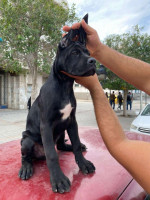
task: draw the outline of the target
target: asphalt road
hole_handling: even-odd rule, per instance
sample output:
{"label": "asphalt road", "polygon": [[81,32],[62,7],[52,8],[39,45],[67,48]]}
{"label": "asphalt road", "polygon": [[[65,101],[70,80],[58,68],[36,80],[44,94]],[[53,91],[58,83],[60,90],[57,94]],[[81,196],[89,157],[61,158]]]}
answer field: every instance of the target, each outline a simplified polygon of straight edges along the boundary
{"label": "asphalt road", "polygon": [[[27,116],[28,111],[26,110],[16,110],[4,109],[0,109],[0,143],[8,142],[9,141],[19,139],[21,138],[21,134],[25,129],[26,118]],[[97,125],[95,117],[93,105],[91,101],[77,101],[77,111],[76,116],[78,124],[79,127],[84,126],[98,127],[97,126]],[[130,111],[128,111],[129,117],[123,117],[122,115],[122,111],[115,110],[116,115],[117,115],[122,126],[124,130],[129,130],[130,128],[131,123],[135,117],[135,109],[137,112],[137,109],[135,107],[134,110]]]}

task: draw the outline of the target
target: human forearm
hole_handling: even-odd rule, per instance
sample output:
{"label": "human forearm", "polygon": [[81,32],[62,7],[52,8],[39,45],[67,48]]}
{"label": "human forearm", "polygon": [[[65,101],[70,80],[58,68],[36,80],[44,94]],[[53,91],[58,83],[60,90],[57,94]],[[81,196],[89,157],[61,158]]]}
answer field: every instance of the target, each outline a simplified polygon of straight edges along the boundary
{"label": "human forearm", "polygon": [[63,29],[68,32],[71,28],[74,29],[78,29],[82,25],[87,35],[87,41],[86,45],[92,57],[93,57],[116,74],[121,78],[133,85],[139,89],[144,91],[148,94],[150,95],[150,64],[144,62],[137,59],[126,56],[116,51],[101,43],[98,35],[95,29],[94,29],[87,24],[86,24],[84,20],[82,20],[81,23],[76,23],[71,27],[67,27],[66,25]]}
{"label": "human forearm", "polygon": [[[67,75],[70,76],[76,80],[76,82],[88,88],[91,94],[93,100],[97,122],[100,132],[105,143],[109,151],[113,157],[129,171],[132,175],[142,186],[150,194],[150,178],[149,180],[150,172],[149,168],[150,162],[149,154],[150,150],[150,144],[145,142],[139,141],[135,141],[127,139],[117,118],[108,101],[98,80],[97,75],[86,77],[79,77],[73,76],[63,72]],[[125,56],[117,52],[102,44],[99,39],[97,32],[82,20],[81,24],[79,23],[74,24],[72,27],[73,29],[78,29],[82,24],[82,26],[87,34],[87,47],[90,52],[91,56],[94,57],[101,63],[107,67],[121,78],[132,84],[138,88],[150,94],[150,65],[136,59]],[[64,27],[64,30],[68,32],[72,28],[70,27]]]}
{"label": "human forearm", "polygon": [[101,63],[112,71],[116,74],[121,78],[138,88],[144,91],[148,94],[150,94],[150,64],[144,62],[137,59],[126,56],[110,48],[105,45],[101,44],[98,49],[96,50],[92,56],[94,57]]}
{"label": "human forearm", "polygon": [[97,123],[101,134],[104,141],[108,149],[111,153],[112,154],[114,154],[117,149],[116,149],[118,144],[124,140],[125,140],[126,137],[123,131],[118,119],[116,115],[110,106],[110,105],[99,83],[90,91],[91,94],[94,106]]}
{"label": "human forearm", "polygon": [[[114,112],[110,106],[108,101],[101,87],[99,85],[92,90],[91,91],[91,95],[93,100],[95,111],[98,126],[102,137],[104,142],[112,156],[121,164],[125,167],[141,186],[148,192],[150,192],[150,187],[149,189],[150,182],[148,177],[150,176],[149,166],[150,162],[149,155],[150,148],[150,144],[142,141],[136,141],[127,139],[117,118]],[[147,163],[147,165],[144,164]]]}

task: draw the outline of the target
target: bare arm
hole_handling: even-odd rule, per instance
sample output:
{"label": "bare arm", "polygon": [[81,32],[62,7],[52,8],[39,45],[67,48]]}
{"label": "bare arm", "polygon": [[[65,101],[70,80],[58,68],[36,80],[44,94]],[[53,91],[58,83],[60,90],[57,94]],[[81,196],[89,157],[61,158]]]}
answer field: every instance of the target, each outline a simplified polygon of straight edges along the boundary
{"label": "bare arm", "polygon": [[97,50],[93,55],[93,57],[94,57],[105,66],[110,69],[110,70],[129,83],[133,85],[137,88],[144,91],[148,94],[150,95],[150,64],[144,62],[140,60],[130,57],[124,55],[110,48],[105,45],[101,44]]}
{"label": "bare arm", "polygon": [[[77,23],[72,26],[73,30],[75,28],[79,28],[82,23],[82,26],[86,32],[87,34],[87,47],[90,52],[92,57],[96,58],[97,60],[116,74],[121,78],[133,85],[139,89],[145,91],[146,93],[150,95],[150,64],[144,62],[137,59],[126,56],[116,51],[101,43],[98,35],[96,31],[91,27],[82,20],[81,24],[80,23]],[[65,31],[69,31],[70,27],[65,26],[64,29]]]}
{"label": "bare arm", "polygon": [[150,143],[141,141],[136,141],[127,139],[121,126],[117,117],[111,107],[108,101],[98,80],[97,75],[93,75],[95,76],[80,78],[81,77],[76,77],[76,81],[89,89],[92,97],[94,106],[97,123],[103,140],[112,156],[121,164],[125,167],[138,183],[149,193],[150,193],[150,155],[149,157],[150,151]]}
{"label": "bare arm", "polygon": [[[128,170],[131,174],[148,193],[150,193],[150,155],[150,143],[141,141],[128,140],[125,135],[116,115],[110,106],[96,75],[88,77],[74,77],[77,82],[89,89],[94,103],[95,113],[99,129],[103,139],[109,151],[114,158]],[[137,59],[131,58],[121,54],[102,44],[100,41],[96,31],[89,26],[82,20],[82,25],[87,34],[87,46],[92,56],[96,58],[100,62],[111,70],[123,79],[149,94],[150,94],[150,65]],[[80,23],[72,25],[72,28],[80,28]],[[66,31],[70,30],[70,27],[64,27],[65,32]]]}

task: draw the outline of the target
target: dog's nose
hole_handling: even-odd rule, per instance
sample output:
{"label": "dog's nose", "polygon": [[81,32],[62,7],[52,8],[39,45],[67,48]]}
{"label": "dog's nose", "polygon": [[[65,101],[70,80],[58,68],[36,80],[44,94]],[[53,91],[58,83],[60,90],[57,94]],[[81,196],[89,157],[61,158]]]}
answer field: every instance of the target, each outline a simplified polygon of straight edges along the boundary
{"label": "dog's nose", "polygon": [[92,65],[96,63],[96,60],[94,58],[90,57],[87,62],[87,64],[88,64]]}

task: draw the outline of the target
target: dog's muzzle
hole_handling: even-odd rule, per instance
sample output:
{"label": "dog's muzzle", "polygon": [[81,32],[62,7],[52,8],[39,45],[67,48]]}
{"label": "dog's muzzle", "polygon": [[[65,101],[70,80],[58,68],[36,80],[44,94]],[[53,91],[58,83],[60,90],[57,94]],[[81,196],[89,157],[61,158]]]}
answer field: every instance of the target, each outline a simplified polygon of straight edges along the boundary
{"label": "dog's muzzle", "polygon": [[95,74],[96,73],[96,69],[93,68],[89,70],[82,75],[83,76],[90,76]]}
{"label": "dog's muzzle", "polygon": [[89,65],[93,65],[94,64],[95,66],[96,60],[94,58],[90,57],[87,61],[88,66]]}
{"label": "dog's muzzle", "polygon": [[87,61],[88,70],[87,68],[87,71],[81,76],[90,76],[95,74],[96,72],[96,67],[95,63],[96,65],[96,60],[94,58],[90,57]]}

